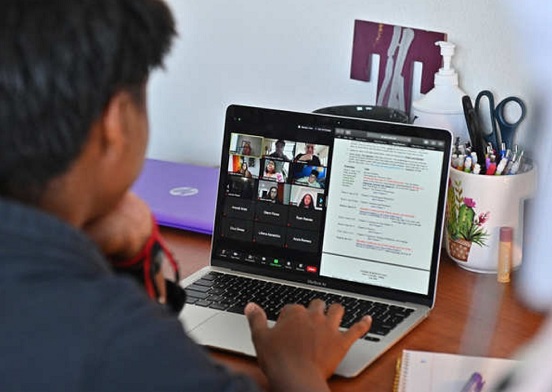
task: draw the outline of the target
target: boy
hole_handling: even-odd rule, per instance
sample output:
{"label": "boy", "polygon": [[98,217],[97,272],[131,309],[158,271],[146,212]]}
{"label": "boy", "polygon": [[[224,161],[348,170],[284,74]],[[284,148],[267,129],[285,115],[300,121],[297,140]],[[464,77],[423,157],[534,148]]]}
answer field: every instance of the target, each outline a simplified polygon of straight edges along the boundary
{"label": "boy", "polygon": [[[2,320],[0,324],[0,390],[254,390],[258,387],[244,376],[233,374],[214,362],[186,336],[178,319],[148,297],[134,281],[113,273],[108,261],[135,259],[156,230],[147,206],[127,191],[141,169],[148,137],[146,86],[150,70],[161,65],[175,32],[171,13],[162,0],[6,0],[0,14],[0,114],[0,289]],[[308,309],[297,305],[286,307],[276,325],[268,329],[264,311],[253,303],[245,307],[260,365],[274,390],[328,390],[327,381],[352,343],[368,331],[371,320],[367,317],[342,334],[337,328],[344,310],[338,305],[331,305],[326,312],[324,302],[315,299]]]}

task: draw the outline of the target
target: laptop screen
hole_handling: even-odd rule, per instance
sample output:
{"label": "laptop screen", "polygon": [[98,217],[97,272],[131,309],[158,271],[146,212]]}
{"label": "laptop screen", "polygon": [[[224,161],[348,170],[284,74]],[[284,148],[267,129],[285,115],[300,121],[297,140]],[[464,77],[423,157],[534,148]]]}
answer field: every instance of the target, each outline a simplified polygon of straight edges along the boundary
{"label": "laptop screen", "polygon": [[221,171],[212,253],[213,265],[320,286],[391,298],[422,302],[433,300],[439,254],[451,139],[449,131],[416,127],[408,125],[247,107],[234,105],[228,108],[225,129]]}

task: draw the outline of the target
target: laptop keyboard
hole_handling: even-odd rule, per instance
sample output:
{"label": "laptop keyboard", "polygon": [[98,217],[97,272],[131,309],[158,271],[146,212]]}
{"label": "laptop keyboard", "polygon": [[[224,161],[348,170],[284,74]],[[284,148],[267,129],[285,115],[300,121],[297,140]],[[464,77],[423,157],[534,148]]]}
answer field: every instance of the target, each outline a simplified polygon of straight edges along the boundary
{"label": "laptop keyboard", "polygon": [[[372,318],[372,324],[369,334],[374,335],[385,336],[412,313],[415,309],[344,296],[270,282],[216,272],[210,272],[186,288],[187,298],[187,303],[219,310],[242,314],[245,306],[248,302],[254,302],[263,307],[269,320],[276,321],[282,307],[287,304],[295,303],[307,306],[313,299],[318,298],[324,300],[326,304],[339,303],[345,307],[345,313],[340,327],[347,328],[363,316],[369,314]],[[364,336],[366,340],[379,341],[376,336]]]}

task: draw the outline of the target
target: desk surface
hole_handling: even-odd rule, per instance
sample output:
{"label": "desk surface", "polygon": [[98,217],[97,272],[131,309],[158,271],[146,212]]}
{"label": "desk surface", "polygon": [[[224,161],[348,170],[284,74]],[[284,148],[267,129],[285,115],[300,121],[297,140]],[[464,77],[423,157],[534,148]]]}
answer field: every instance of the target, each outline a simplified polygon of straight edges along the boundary
{"label": "desk surface", "polygon": [[[357,377],[353,379],[334,377],[330,380],[331,390],[338,391],[362,390],[369,391],[392,391],[396,360],[404,349],[434,351],[503,357],[510,356],[533,336],[543,321],[543,316],[527,309],[518,301],[512,284],[497,284],[495,275],[483,275],[463,270],[447,257],[443,255],[440,266],[436,305],[430,316]],[[186,276],[208,264],[210,252],[210,236],[164,228],[161,232],[178,260],[182,277]],[[266,387],[266,380],[257,365],[255,359],[219,352],[213,350],[211,355],[238,371],[245,372],[253,377]],[[489,313],[481,312],[471,306],[473,296],[477,303],[483,303]],[[472,332],[465,334],[466,329]]]}

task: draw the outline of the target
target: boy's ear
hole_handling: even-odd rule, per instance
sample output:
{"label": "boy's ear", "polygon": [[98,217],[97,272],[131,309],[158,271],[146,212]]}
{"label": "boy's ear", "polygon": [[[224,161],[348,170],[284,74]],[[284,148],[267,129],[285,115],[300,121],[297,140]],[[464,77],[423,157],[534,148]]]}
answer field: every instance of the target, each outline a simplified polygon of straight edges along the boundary
{"label": "boy's ear", "polygon": [[116,158],[112,154],[119,154],[124,151],[125,147],[128,142],[127,125],[126,117],[131,98],[127,92],[120,91],[112,96],[105,108],[100,120],[100,140],[103,153],[107,154],[107,157]]}

